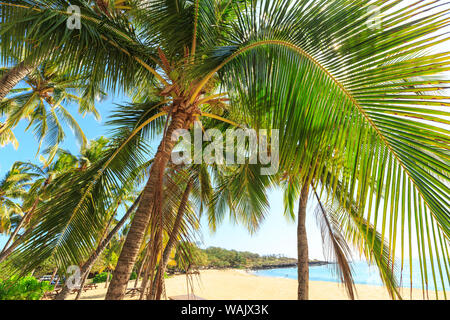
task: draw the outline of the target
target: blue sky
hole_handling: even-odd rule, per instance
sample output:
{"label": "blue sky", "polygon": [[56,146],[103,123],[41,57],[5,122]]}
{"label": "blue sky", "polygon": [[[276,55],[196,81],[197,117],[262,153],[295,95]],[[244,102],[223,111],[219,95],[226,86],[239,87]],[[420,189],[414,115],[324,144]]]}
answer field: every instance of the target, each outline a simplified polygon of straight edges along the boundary
{"label": "blue sky", "polygon": [[[260,229],[256,234],[250,235],[244,227],[235,224],[227,219],[218,229],[215,233],[211,233],[204,218],[202,220],[201,233],[202,247],[214,246],[245,251],[249,251],[261,254],[280,254],[291,257],[296,257],[296,222],[288,221],[283,215],[283,207],[282,194],[280,190],[273,190],[269,192],[270,211]],[[31,131],[24,132],[28,122],[24,119],[14,131],[20,145],[16,151],[11,144],[0,149],[0,177],[3,177],[15,161],[31,161],[38,164],[40,160],[36,156],[37,142]],[[94,139],[102,135],[108,136],[108,129],[104,124],[110,112],[115,108],[115,104],[123,103],[124,99],[121,95],[110,94],[108,99],[97,104],[102,117],[99,123],[90,115],[83,117],[77,114],[75,105],[69,108],[84,131],[88,139]],[[310,200],[309,213],[307,221],[308,227],[308,236],[310,248],[310,258],[323,259],[320,232],[317,228],[312,210],[314,210],[314,202]],[[79,148],[71,131],[67,129],[63,148],[70,150],[74,155],[78,153]],[[6,236],[0,236],[0,247],[6,243]]]}

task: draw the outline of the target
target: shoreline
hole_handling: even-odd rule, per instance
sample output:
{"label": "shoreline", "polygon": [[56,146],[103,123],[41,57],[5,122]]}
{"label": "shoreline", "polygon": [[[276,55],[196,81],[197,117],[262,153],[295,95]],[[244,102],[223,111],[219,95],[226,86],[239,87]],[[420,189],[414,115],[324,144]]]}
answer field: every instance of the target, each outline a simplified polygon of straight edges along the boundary
{"label": "shoreline", "polygon": [[[225,270],[201,270],[199,276],[190,277],[190,289],[193,285],[193,291],[196,295],[209,300],[297,300],[297,281],[293,279],[274,277],[267,277],[251,274],[244,270],[227,269]],[[348,300],[344,286],[336,282],[316,281],[309,281],[310,290],[309,294],[310,300]],[[356,284],[357,299],[362,300],[390,300],[387,290],[381,286],[376,286],[360,284]],[[188,281],[185,275],[176,275],[165,280],[166,293],[167,297],[182,295],[186,295],[189,291],[187,285]],[[81,300],[103,300],[107,291],[101,283],[98,289],[90,290],[82,294]],[[422,289],[413,289],[411,294],[409,289],[401,289],[403,299],[410,299],[411,295],[414,300],[423,300]],[[436,299],[434,292],[429,292],[429,299]],[[138,300],[138,296],[131,297],[127,295],[126,299]],[[134,280],[129,282],[128,288],[134,287]],[[439,292],[439,298],[444,299],[443,292]],[[72,294],[68,299],[74,299],[76,294]]]}
{"label": "shoreline", "polygon": [[[259,277],[271,278],[284,279],[288,279],[292,280],[297,281],[297,279],[280,276],[264,275],[258,275],[251,272],[255,271],[259,271],[258,270],[246,269],[245,271],[247,274]],[[398,290],[404,291],[413,289],[414,290],[419,290],[422,292],[421,288],[405,286],[401,286]],[[355,283],[355,285],[363,285],[373,287],[379,287],[384,288],[384,284],[371,284],[359,283]],[[339,281],[327,280],[310,280],[310,282],[319,282],[332,283],[341,284]],[[435,295],[435,293],[434,289],[429,289],[428,291],[430,295],[431,294]],[[443,294],[443,290],[438,290],[439,294]],[[235,269],[229,269],[230,271]],[[271,270],[269,269],[263,269],[266,270]],[[449,294],[448,290],[446,293]],[[278,268],[273,268],[276,269]]]}
{"label": "shoreline", "polygon": [[[297,263],[288,263],[284,264],[266,265],[257,266],[248,268],[244,268],[247,270],[261,270],[280,269],[291,268],[295,268],[297,267]],[[333,262],[321,261],[315,260],[313,261],[309,261],[308,265],[311,267],[322,266],[327,265],[334,264]]]}

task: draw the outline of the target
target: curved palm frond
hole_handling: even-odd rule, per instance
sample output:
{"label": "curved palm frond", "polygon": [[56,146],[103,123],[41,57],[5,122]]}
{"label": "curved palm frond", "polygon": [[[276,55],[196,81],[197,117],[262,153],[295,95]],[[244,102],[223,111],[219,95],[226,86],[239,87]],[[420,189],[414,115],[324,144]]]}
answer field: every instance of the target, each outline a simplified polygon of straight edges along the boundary
{"label": "curved palm frond", "polygon": [[[309,175],[302,168],[316,168],[314,179],[325,172],[321,168],[330,168],[336,180],[342,179],[344,188],[357,203],[358,214],[381,232],[382,239],[389,235],[393,243],[393,230],[409,227],[410,236],[416,239],[425,289],[427,269],[426,251],[431,262],[437,254],[449,258],[446,248],[450,236],[449,155],[450,131],[446,129],[448,113],[444,108],[450,105],[450,97],[441,93],[449,82],[442,73],[450,67],[450,56],[445,52],[436,52],[436,46],[446,41],[445,27],[450,25],[448,4],[425,1],[406,6],[396,1],[281,1],[274,3],[267,1],[250,1],[245,10],[234,10],[237,18],[221,41],[228,44],[203,51],[208,61],[195,69],[194,76],[206,74],[198,84],[191,99],[191,103],[212,77],[219,73],[231,98],[244,109],[250,123],[256,126],[267,125],[280,131],[280,166],[287,171],[300,174],[303,181]],[[373,13],[369,10],[373,5],[377,6],[380,15],[384,16],[379,30],[373,30],[368,26]],[[430,225],[436,223],[436,237],[433,241]],[[365,239],[375,251],[375,237]],[[334,194],[336,184],[332,182],[328,193]],[[440,236],[444,245],[434,244]],[[341,205],[345,208],[351,203],[342,201]],[[408,219],[397,219],[405,213]],[[395,247],[390,244],[391,256]],[[385,249],[381,241],[380,252]]]}
{"label": "curved palm frond", "polygon": [[129,139],[129,132],[122,132],[114,137],[106,147],[99,159],[81,170],[70,171],[55,178],[45,191],[53,197],[37,206],[35,215],[40,217],[39,221],[27,235],[21,239],[21,243],[16,250],[14,258],[24,262],[24,270],[28,271],[51,255],[55,258],[59,266],[64,270],[70,265],[81,263],[95,248],[97,233],[101,230],[110,207],[118,197],[118,192],[136,181],[143,170],[143,165],[149,150],[145,143],[137,137]]}

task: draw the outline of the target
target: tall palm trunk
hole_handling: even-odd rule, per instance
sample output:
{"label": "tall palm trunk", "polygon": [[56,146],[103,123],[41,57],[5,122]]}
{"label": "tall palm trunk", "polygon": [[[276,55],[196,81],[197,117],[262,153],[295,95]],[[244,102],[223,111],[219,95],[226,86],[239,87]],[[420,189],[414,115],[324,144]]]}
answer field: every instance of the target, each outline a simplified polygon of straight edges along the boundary
{"label": "tall palm trunk", "polygon": [[297,242],[298,256],[298,300],[308,300],[309,280],[309,267],[308,246],[306,228],[305,221],[306,223],[306,214],[307,204],[309,192],[309,185],[306,181],[302,188],[300,196],[298,214]]}
{"label": "tall palm trunk", "polygon": [[[0,101],[2,101],[9,92],[24,78],[32,71],[36,68],[38,64],[28,64],[24,62],[21,62],[10,70],[0,78]],[[1,134],[1,127],[0,132]]]}
{"label": "tall palm trunk", "polygon": [[[141,285],[141,291],[139,299],[142,300],[144,296],[144,292],[145,292],[148,281],[148,262],[150,258],[151,252],[151,248],[150,244],[147,244],[144,250],[145,250],[143,258],[141,263],[140,270],[140,277],[142,278]],[[138,283],[137,279],[136,279],[134,288],[135,287],[136,288]]]}
{"label": "tall palm trunk", "polygon": [[[55,278],[58,268],[56,267],[55,267],[50,280],[49,283],[51,284],[52,282]],[[56,282],[55,286],[55,288],[57,284]]]}
{"label": "tall palm trunk", "polygon": [[82,276],[81,281],[79,289],[75,298],[75,300],[79,300],[81,297],[81,295],[90,272],[90,270],[89,270],[83,275]]}
{"label": "tall palm trunk", "polygon": [[134,288],[137,288],[138,283],[142,273],[144,265],[144,263],[142,262],[137,272],[137,276],[135,280]]}
{"label": "tall palm trunk", "polygon": [[[17,235],[20,230],[21,229],[26,226],[26,225],[29,221],[40,199],[36,199],[34,202],[32,207],[22,218],[12,234],[6,243],[1,253],[2,255],[0,259],[6,259],[7,256],[3,256],[8,249],[11,243]],[[10,249],[8,252],[12,252]]]}
{"label": "tall palm trunk", "polygon": [[192,187],[192,180],[189,180],[187,184],[184,192],[182,196],[180,204],[174,224],[168,241],[164,250],[162,258],[159,264],[157,273],[155,278],[153,282],[153,287],[156,288],[155,293],[155,297],[151,297],[157,300],[161,299],[162,290],[163,286],[163,278],[170,256],[172,250],[176,243],[179,232],[184,215],[187,205]]}
{"label": "tall palm trunk", "polygon": [[146,262],[146,265],[144,269],[142,281],[141,286],[141,290],[139,300],[144,300],[144,299],[147,295],[148,286],[152,272],[150,267],[151,263],[150,264],[151,257],[149,256]]}
{"label": "tall palm trunk", "polygon": [[[138,196],[135,201],[127,211],[120,221],[116,225],[113,229],[99,244],[96,249],[82,266],[80,271],[81,279],[85,279],[89,273],[92,267],[98,258],[111,241],[113,238],[124,225],[134,211],[137,206],[140,202],[141,196]],[[63,289],[55,298],[55,300],[65,300],[70,291],[65,284]],[[84,282],[83,280],[80,287],[80,292],[82,288],[83,290]]]}
{"label": "tall palm trunk", "polygon": [[105,300],[120,300],[124,298],[128,282],[147,228],[149,224],[152,214],[159,216],[162,197],[161,191],[162,189],[162,174],[168,162],[175,144],[171,139],[173,131],[184,128],[187,118],[187,113],[180,111],[174,114],[171,122],[155,156],[148,181],[143,191],[141,201],[135,215],[116,266],[111,283],[108,289]]}
{"label": "tall palm trunk", "polygon": [[104,288],[107,288],[109,283],[110,276],[110,272],[111,271],[107,270],[107,276]]}

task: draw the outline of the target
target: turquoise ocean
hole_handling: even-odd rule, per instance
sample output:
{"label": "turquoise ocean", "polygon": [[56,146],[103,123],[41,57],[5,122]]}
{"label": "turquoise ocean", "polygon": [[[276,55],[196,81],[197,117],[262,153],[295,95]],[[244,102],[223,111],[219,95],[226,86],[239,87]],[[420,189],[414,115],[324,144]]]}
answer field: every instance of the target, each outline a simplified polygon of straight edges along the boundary
{"label": "turquoise ocean", "polygon": [[[350,263],[353,271],[353,277],[356,284],[363,284],[379,286],[383,285],[377,269],[374,265],[370,266],[366,261],[357,261]],[[340,282],[336,274],[334,265],[330,264],[331,265],[314,266],[310,266],[309,271],[310,280],[314,281]],[[251,271],[252,273],[259,276],[278,277],[293,279],[297,279],[297,268],[280,268],[278,269],[272,269]],[[436,286],[438,290],[443,290],[445,284],[445,291],[449,290],[450,285],[444,265],[441,265],[444,281],[444,285],[439,275],[439,270],[437,264],[434,265],[437,274],[435,286],[431,270],[431,265],[428,265],[428,280],[428,290],[434,290]],[[420,261],[414,261],[412,268],[412,288],[422,288],[422,278],[420,270]],[[399,270],[397,272],[396,278],[402,287],[410,288],[410,269],[408,265],[404,265],[401,278]]]}

